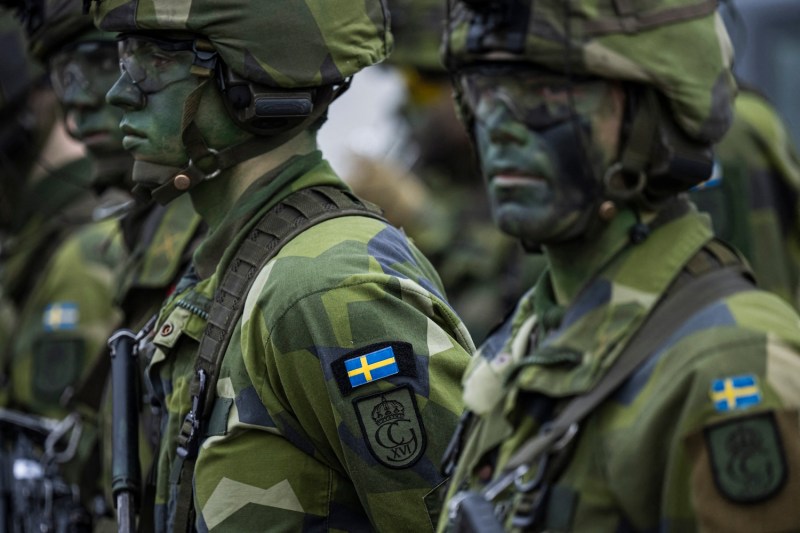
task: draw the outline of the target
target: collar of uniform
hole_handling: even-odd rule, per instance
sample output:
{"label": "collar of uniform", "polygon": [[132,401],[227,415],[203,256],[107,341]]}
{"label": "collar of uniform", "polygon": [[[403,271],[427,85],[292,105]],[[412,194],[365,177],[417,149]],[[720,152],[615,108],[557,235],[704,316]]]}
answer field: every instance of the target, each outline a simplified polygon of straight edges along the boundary
{"label": "collar of uniform", "polygon": [[293,192],[300,189],[320,185],[345,186],[322,156],[321,152],[315,151],[308,154],[293,157],[279,167],[261,177],[244,192],[216,230],[208,235],[195,252],[193,262],[200,278],[205,279],[217,273],[219,278],[227,267],[240,243],[269,209]]}
{"label": "collar of uniform", "polygon": [[535,350],[530,347],[522,354],[516,356],[517,372],[515,378],[515,389],[540,392],[555,397],[569,396],[582,393],[592,388],[607,370],[685,264],[713,237],[707,216],[692,211],[658,228],[642,243],[627,250],[584,288],[566,312],[559,328],[547,335]]}
{"label": "collar of uniform", "polygon": [[189,195],[183,195],[163,207],[154,203],[150,204],[152,212],[135,231],[139,234],[140,238],[133,250],[131,263],[128,267],[130,271],[130,284],[128,289],[146,288],[157,289],[165,288],[176,279],[188,260],[191,246],[202,220],[195,212]]}

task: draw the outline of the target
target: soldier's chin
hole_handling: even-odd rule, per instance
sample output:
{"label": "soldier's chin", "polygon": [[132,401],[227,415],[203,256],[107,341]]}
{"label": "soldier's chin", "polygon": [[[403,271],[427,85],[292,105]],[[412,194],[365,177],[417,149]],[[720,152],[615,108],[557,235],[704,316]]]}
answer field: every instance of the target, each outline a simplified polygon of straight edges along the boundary
{"label": "soldier's chin", "polygon": [[497,225],[501,231],[526,243],[535,246],[559,243],[571,240],[580,235],[584,230],[581,213],[574,211],[560,211],[548,206],[533,209],[520,206],[510,206],[506,205],[496,210],[494,214]]}
{"label": "soldier's chin", "polygon": [[181,168],[140,160],[135,160],[133,165],[132,174],[132,180],[137,188],[152,191],[171,180],[174,175],[180,172]]}

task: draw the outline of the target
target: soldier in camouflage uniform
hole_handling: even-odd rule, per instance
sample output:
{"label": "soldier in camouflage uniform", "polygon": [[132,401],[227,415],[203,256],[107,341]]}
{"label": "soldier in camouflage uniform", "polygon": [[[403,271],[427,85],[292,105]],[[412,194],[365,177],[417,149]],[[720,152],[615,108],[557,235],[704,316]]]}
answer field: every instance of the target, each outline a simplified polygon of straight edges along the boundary
{"label": "soldier in camouflage uniform", "polygon": [[393,52],[387,63],[398,69],[405,83],[406,99],[397,114],[397,136],[389,152],[381,158],[357,154],[353,173],[345,178],[358,195],[380,204],[386,199],[386,215],[390,222],[402,228],[439,272],[449,301],[467,326],[474,340],[479,342],[537,279],[545,264],[540,253],[526,253],[517,241],[501,233],[492,222],[488,204],[480,189],[480,176],[475,167],[468,139],[457,119],[451,100],[451,83],[439,59],[438,48],[444,20],[445,2],[438,0],[396,0],[388,3],[392,13]]}
{"label": "soldier in camouflage uniform", "polygon": [[797,410],[800,405],[800,320],[779,297],[754,289],[736,252],[713,237],[708,217],[696,211],[681,192],[711,176],[711,143],[721,137],[730,123],[735,84],[729,70],[732,50],[713,2],[666,1],[633,4],[607,0],[571,2],[552,0],[493,2],[465,0],[451,7],[445,39],[446,58],[455,78],[459,108],[476,145],[496,221],[504,231],[524,241],[543,244],[550,266],[541,281],[520,301],[512,317],[483,344],[464,376],[464,398],[468,411],[446,457],[445,470],[453,473],[440,529],[462,531],[796,531],[800,525],[800,433]]}
{"label": "soldier in camouflage uniform", "polygon": [[[65,128],[58,115],[56,95],[42,83],[36,83],[20,106],[21,123],[29,126],[28,134],[16,138],[19,144],[4,153],[2,181],[17,191],[9,206],[11,216],[5,217],[0,284],[18,310],[17,323],[5,346],[7,359],[2,367],[10,378],[4,389],[4,405],[18,413],[62,421],[65,439],[45,441],[41,434],[31,448],[26,445],[29,435],[10,424],[2,427],[4,449],[11,457],[42,461],[45,468],[42,478],[13,478],[14,487],[28,492],[26,507],[20,508],[15,500],[8,515],[22,531],[87,523],[88,513],[73,508],[77,486],[85,508],[98,490],[96,464],[93,460],[96,437],[96,407],[87,410],[75,396],[85,387],[95,362],[104,355],[105,339],[120,318],[113,305],[112,270],[122,255],[115,221],[94,222],[98,200],[92,187],[99,191],[108,184],[93,175],[91,161],[75,149],[67,134],[75,134],[75,127]],[[43,44],[39,24],[29,17],[27,29],[33,32],[31,44]],[[45,61],[46,48],[37,46],[33,52],[38,60]],[[9,53],[23,58],[21,41]],[[101,141],[100,128],[95,128],[95,140]],[[23,482],[33,483],[27,489],[20,488]]]}
{"label": "soldier in camouflage uniform", "polygon": [[[382,221],[352,195],[315,148],[315,135],[327,108],[349,76],[385,57],[391,44],[384,7],[378,2],[252,2],[241,0],[195,0],[188,4],[158,0],[147,4],[128,0],[106,0],[94,4],[97,24],[106,31],[120,31],[121,77],[108,94],[109,101],[123,108],[123,142],[135,158],[133,181],[164,203],[187,192],[210,231],[193,256],[193,269],[184,277],[160,313],[152,342],[156,348],[147,376],[166,410],[157,470],[156,531],[341,530],[431,530],[432,524],[424,497],[443,480],[435,467],[462,408],[457,383],[473,346],[465,328],[443,298],[438,274],[400,232]],[[274,248],[279,234],[285,239],[276,255],[261,269],[257,251]],[[308,228],[306,213],[317,209],[335,216]]]}
{"label": "soldier in camouflage uniform", "polygon": [[[19,310],[19,323],[12,341],[10,402],[18,408],[46,416],[60,418],[68,412],[65,407],[94,358],[101,355],[107,334],[120,316],[113,310],[111,271],[121,256],[115,221],[92,224],[97,200],[90,187],[103,181],[93,179],[90,160],[82,157],[57,167],[58,160],[63,157],[64,129],[57,117],[57,102],[52,100],[44,107],[51,115],[41,122],[34,122],[45,130],[39,134],[47,139],[28,159],[14,155],[15,168],[4,174],[4,180],[18,179],[23,185],[13,210],[14,219],[4,245],[2,267],[2,285]],[[41,88],[33,92],[36,107],[51,98],[49,90]],[[32,50],[37,60],[45,61],[45,47]],[[33,31],[31,45],[41,44],[40,36]]]}
{"label": "soldier in camouflage uniform", "polygon": [[800,306],[798,287],[800,280],[800,167],[800,161],[788,132],[776,110],[763,96],[752,90],[743,90],[738,94],[735,104],[735,117],[731,128],[715,149],[720,165],[720,175],[692,191],[691,198],[698,208],[711,214],[716,233],[743,253],[749,260],[760,286],[777,294],[796,307]]}
{"label": "soldier in camouflage uniform", "polygon": [[[48,0],[43,18],[44,24],[32,37],[33,52],[47,59],[52,81],[64,110],[71,135],[84,144],[91,155],[95,170],[94,185],[131,189],[130,177],[133,159],[122,147],[122,133],[119,126],[123,111],[105,102],[105,95],[119,76],[119,62],[115,34],[97,30],[79,2],[68,0]],[[137,331],[156,313],[188,264],[192,250],[202,232],[200,220],[186,195],[166,207],[147,200],[141,200],[130,206],[118,222],[127,256],[115,266],[115,302],[123,312],[123,325]],[[101,444],[104,472],[102,486],[110,487],[111,415],[110,395],[106,394],[99,423],[103,440]],[[96,411],[100,405],[101,382],[108,375],[109,359],[101,356],[89,373],[95,380],[80,398],[92,410]],[[152,455],[150,435],[158,429],[143,423],[140,449],[144,466],[150,462]]]}
{"label": "soldier in camouflage uniform", "polygon": [[[14,208],[21,197],[23,180],[12,164],[11,154],[18,149],[18,139],[27,137],[28,128],[23,127],[24,106],[18,104],[24,100],[24,95],[33,83],[35,76],[31,69],[25,53],[25,44],[21,28],[13,19],[11,13],[1,10],[0,15],[0,43],[5,51],[5,60],[0,63],[0,257],[4,256],[3,249],[9,234],[13,231],[17,223]],[[7,353],[9,341],[14,330],[16,321],[16,310],[7,295],[5,287],[0,284],[0,407],[7,402]]]}

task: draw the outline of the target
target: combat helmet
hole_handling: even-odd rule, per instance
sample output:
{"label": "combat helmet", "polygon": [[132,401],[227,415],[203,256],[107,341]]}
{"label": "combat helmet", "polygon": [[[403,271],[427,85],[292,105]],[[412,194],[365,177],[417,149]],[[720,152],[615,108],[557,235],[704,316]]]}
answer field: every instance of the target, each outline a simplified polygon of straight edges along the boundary
{"label": "combat helmet", "polygon": [[[74,0],[43,0],[36,2],[28,0],[28,28],[31,54],[38,60],[45,61],[54,53],[63,48],[65,44],[80,40],[95,38],[114,39],[113,34],[104,34],[96,30],[90,17],[83,13],[81,3]],[[34,15],[34,8],[40,12]]]}
{"label": "combat helmet", "polygon": [[443,72],[444,68],[438,51],[444,26],[445,8],[445,3],[440,0],[388,0],[392,15],[391,23],[394,40],[394,49],[388,63],[403,66],[409,66],[428,72]]}
{"label": "combat helmet", "polygon": [[283,144],[323,116],[330,102],[345,89],[351,76],[362,69],[383,60],[389,53],[392,42],[387,13],[381,0],[333,3],[326,0],[195,0],[177,3],[167,0],[94,0],[93,9],[96,24],[103,30],[191,41],[195,56],[193,73],[217,82],[230,117],[242,128],[256,134],[255,138],[217,152],[206,147],[189,111],[198,102],[185,101],[183,141],[191,161],[171,182],[153,192],[154,198],[163,203],[226,168]]}
{"label": "combat helmet", "polygon": [[[442,48],[445,63],[451,71],[500,63],[532,65],[571,76],[589,76],[629,82],[643,90],[629,117],[619,159],[603,177],[604,194],[613,199],[654,203],[688,189],[710,177],[713,165],[710,145],[721,138],[730,125],[736,86],[731,71],[733,51],[723,24],[716,12],[717,0],[647,0],[632,2],[625,0],[456,0],[448,7],[447,26]],[[470,123],[469,111],[460,105],[464,120]]]}

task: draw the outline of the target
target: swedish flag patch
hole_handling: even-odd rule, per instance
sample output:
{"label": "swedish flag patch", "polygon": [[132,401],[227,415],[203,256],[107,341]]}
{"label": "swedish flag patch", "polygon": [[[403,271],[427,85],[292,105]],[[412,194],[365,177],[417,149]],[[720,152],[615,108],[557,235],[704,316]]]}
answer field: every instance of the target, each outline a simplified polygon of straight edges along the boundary
{"label": "swedish flag patch", "polygon": [[79,308],[77,303],[73,302],[54,302],[45,307],[43,315],[43,326],[45,331],[55,331],[72,330],[77,327],[79,320]]}
{"label": "swedish flag patch", "polygon": [[712,380],[710,395],[717,411],[721,412],[725,412],[752,407],[761,403],[762,397],[756,377],[752,374],[735,376]]}
{"label": "swedish flag patch", "polygon": [[349,394],[355,388],[393,376],[416,376],[416,365],[413,349],[409,343],[397,342],[388,342],[368,346],[348,354],[332,363],[333,374],[343,394]]}
{"label": "swedish flag patch", "polygon": [[345,368],[347,369],[350,384],[353,388],[393,375],[398,374],[399,370],[392,347],[389,346],[380,350],[353,358],[345,361]]}

